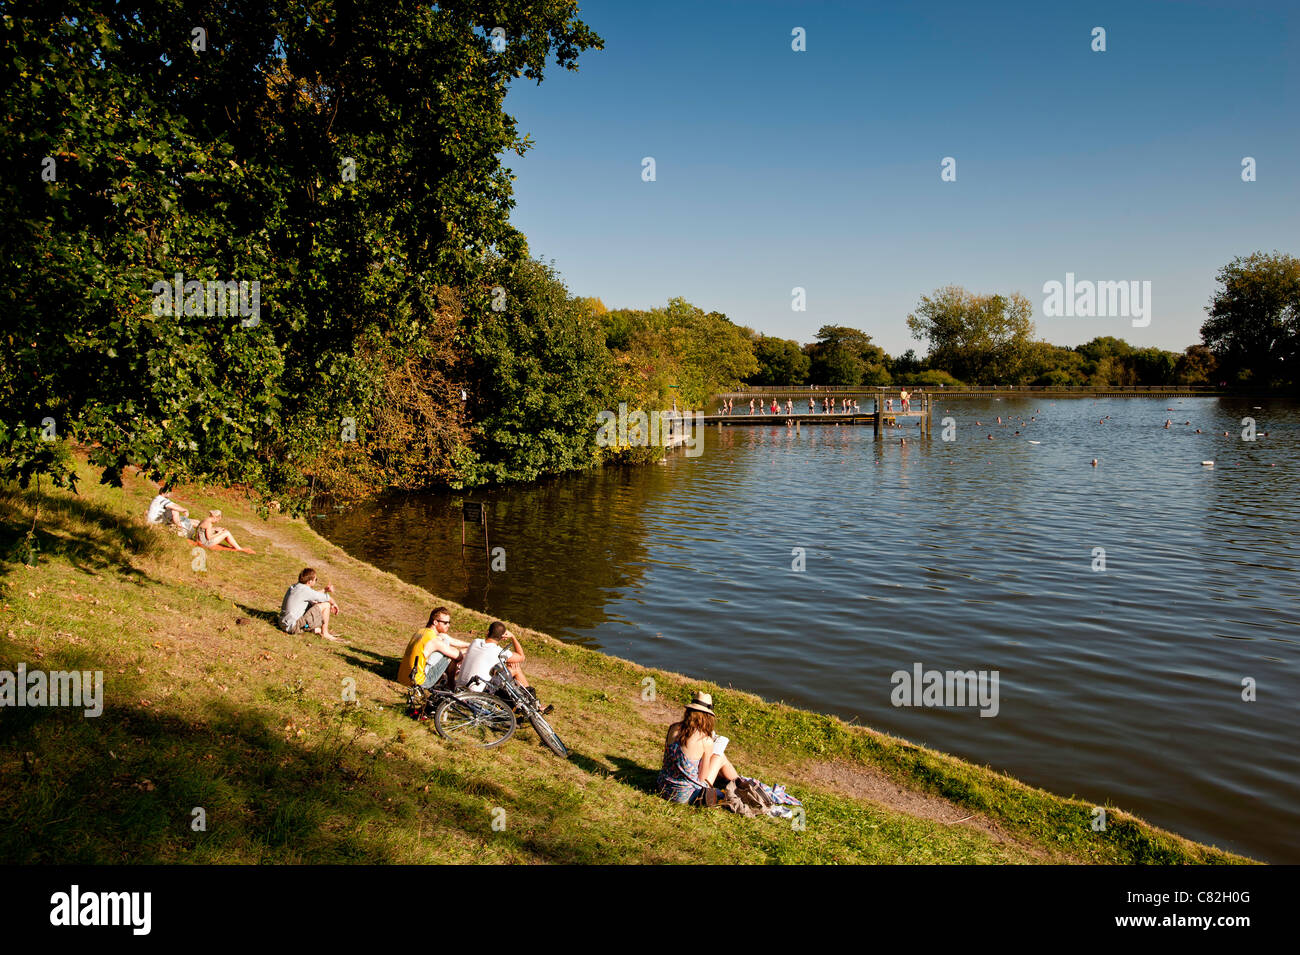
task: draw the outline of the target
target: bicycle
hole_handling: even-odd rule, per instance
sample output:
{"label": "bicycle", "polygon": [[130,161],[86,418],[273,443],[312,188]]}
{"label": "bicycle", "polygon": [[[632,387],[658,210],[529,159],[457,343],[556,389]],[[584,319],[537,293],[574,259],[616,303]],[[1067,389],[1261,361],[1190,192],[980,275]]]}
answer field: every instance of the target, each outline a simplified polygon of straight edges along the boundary
{"label": "bicycle", "polygon": [[503,663],[496,663],[490,672],[490,679],[484,686],[484,693],[495,694],[494,699],[504,699],[527,718],[545,746],[558,756],[567,760],[569,753],[568,749],[546,720],[535,697],[517,683]]}
{"label": "bicycle", "polygon": [[420,720],[432,719],[435,731],[444,739],[453,743],[478,746],[484,749],[498,747],[514,735],[517,725],[513,709],[507,702],[491,694],[467,690],[455,692],[445,689],[441,680],[434,688],[414,687],[409,688],[407,701],[410,714]]}

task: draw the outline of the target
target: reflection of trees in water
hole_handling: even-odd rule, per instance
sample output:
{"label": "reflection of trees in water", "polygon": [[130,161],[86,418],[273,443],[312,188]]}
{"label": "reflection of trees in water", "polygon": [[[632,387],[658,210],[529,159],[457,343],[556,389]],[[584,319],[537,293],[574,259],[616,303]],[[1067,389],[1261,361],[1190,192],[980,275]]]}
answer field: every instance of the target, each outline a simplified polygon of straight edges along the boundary
{"label": "reflection of trees in water", "polygon": [[[312,522],[327,538],[355,556],[463,605],[591,645],[595,641],[577,638],[576,631],[590,631],[608,619],[603,607],[608,596],[635,590],[644,572],[648,550],[644,541],[644,507],[673,493],[673,468],[653,465],[639,468],[612,468],[525,487],[458,494],[390,495],[343,513]],[[462,556],[460,500],[488,501],[490,547],[505,547],[506,571],[490,572],[481,527],[466,525],[466,546]]]}

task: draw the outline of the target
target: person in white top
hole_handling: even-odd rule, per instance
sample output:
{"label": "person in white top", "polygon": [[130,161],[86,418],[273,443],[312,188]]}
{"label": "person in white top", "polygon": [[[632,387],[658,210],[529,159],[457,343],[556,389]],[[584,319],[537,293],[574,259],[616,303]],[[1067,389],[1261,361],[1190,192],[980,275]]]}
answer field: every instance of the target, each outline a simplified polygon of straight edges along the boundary
{"label": "person in white top", "polygon": [[[503,622],[496,621],[489,626],[486,637],[474,639],[463,653],[456,679],[456,689],[480,690],[491,678],[491,672],[498,662],[504,663],[515,682],[540,703],[522,668],[526,657],[517,637],[507,630]],[[504,637],[510,641],[512,647],[508,649],[499,643]],[[543,712],[550,712],[554,707],[545,706]]]}
{"label": "person in white top", "polygon": [[195,525],[193,521],[188,518],[189,511],[170,499],[165,494],[159,493],[150,503],[146,517],[148,522],[160,524],[168,526],[183,536],[189,536],[192,532]]}

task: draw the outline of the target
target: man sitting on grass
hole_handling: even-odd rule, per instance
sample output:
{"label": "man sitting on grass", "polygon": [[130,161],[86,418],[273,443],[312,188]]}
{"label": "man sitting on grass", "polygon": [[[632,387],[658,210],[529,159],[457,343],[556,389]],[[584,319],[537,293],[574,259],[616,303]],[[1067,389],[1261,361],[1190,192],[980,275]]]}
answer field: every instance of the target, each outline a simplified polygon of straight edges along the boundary
{"label": "man sitting on grass", "polygon": [[286,633],[312,632],[321,634],[327,639],[337,641],[341,639],[329,633],[330,615],[339,613],[339,608],[331,596],[333,589],[332,585],[327,585],[322,592],[312,588],[318,577],[314,569],[306,568],[299,575],[298,582],[287,590],[282,605],[279,624]]}
{"label": "man sitting on grass", "polygon": [[425,628],[418,630],[409,643],[399,666],[398,682],[406,686],[432,689],[471,644],[449,637],[450,619],[449,611],[444,607],[438,607],[432,611]]}
{"label": "man sitting on grass", "polygon": [[167,497],[165,493],[159,493],[150,503],[147,513],[147,519],[149,523],[155,523],[167,526],[183,537],[189,537],[194,533],[195,522],[188,517],[188,510]]}
{"label": "man sitting on grass", "polygon": [[[504,623],[498,621],[491,624],[484,638],[475,639],[464,652],[456,679],[457,690],[467,688],[480,691],[491,678],[491,671],[498,662],[504,663],[513,679],[541,705],[536,693],[529,683],[522,669],[522,664],[526,658],[518,639],[506,629]],[[510,639],[513,648],[507,649],[499,644],[503,637]],[[547,705],[542,710],[543,714],[553,711],[553,706]]]}

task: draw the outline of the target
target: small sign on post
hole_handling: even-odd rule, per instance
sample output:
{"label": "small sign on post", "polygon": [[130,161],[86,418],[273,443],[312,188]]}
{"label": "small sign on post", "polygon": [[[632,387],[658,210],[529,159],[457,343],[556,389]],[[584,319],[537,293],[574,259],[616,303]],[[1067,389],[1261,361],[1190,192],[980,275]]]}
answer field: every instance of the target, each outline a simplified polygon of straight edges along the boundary
{"label": "small sign on post", "polygon": [[481,526],[483,530],[485,551],[489,561],[491,553],[489,543],[486,510],[486,504],[482,502],[462,502],[462,550],[467,546],[466,539],[466,524]]}

